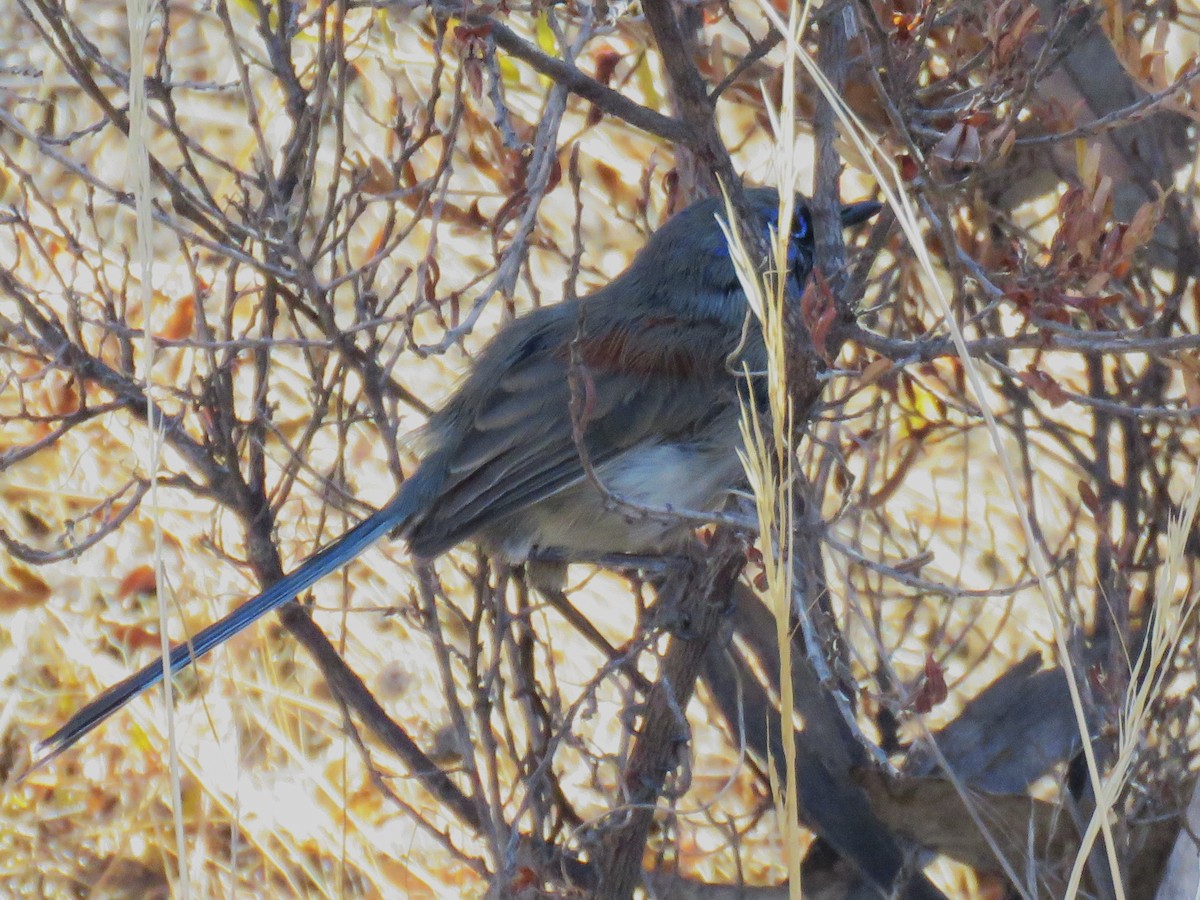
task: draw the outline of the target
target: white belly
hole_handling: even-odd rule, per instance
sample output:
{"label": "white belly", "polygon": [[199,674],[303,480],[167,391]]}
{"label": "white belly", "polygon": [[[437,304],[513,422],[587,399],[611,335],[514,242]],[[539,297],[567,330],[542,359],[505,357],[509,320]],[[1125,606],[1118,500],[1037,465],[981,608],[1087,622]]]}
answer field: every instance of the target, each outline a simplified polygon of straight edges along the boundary
{"label": "white belly", "polygon": [[[611,553],[652,553],[676,547],[695,527],[695,522],[680,522],[677,518],[640,512],[603,495],[586,479],[487,529],[486,542],[511,563],[525,560],[533,548],[558,549],[592,555]],[[728,492],[741,478],[741,467],[734,446],[705,443],[648,445],[630,450],[597,469],[598,480],[614,498],[658,512],[674,509],[693,513],[711,513],[721,508]]]}

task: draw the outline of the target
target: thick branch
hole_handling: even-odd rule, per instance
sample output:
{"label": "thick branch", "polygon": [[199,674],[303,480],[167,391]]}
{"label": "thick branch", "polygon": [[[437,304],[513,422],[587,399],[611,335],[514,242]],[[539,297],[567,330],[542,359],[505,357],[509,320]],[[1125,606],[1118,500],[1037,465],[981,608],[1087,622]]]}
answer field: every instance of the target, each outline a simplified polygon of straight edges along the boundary
{"label": "thick branch", "polygon": [[[831,102],[823,91],[817,90],[814,130],[817,146],[813,202],[811,206],[814,218],[816,266],[824,275],[830,287],[835,305],[843,320],[853,318],[845,292],[845,249],[842,231],[839,184],[842,164],[835,147],[837,132],[837,118]],[[843,2],[832,2],[822,9],[819,22],[818,62],[834,93],[840,97],[846,80],[847,46],[843,13],[847,5]]]}
{"label": "thick branch", "polygon": [[498,47],[527,63],[539,73],[545,75],[572,93],[588,101],[601,110],[641,130],[670,142],[688,143],[692,136],[688,126],[677,120],[635,103],[624,95],[602,84],[567,62],[545,54],[504,25],[487,16],[472,13],[465,20],[474,25],[486,25]]}
{"label": "thick branch", "polygon": [[713,101],[688,49],[690,46],[668,0],[643,0],[643,10],[650,26],[672,88],[673,95],[679,114],[689,131],[685,144],[721,184],[736,192],[740,180],[718,132]]}

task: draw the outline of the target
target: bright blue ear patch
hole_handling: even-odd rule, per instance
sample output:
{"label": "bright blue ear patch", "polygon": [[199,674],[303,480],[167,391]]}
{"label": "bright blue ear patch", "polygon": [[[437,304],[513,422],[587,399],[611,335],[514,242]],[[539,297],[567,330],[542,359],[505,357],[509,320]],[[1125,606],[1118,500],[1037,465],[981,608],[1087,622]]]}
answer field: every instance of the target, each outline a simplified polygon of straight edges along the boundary
{"label": "bright blue ear patch", "polygon": [[801,241],[808,237],[810,230],[808,215],[802,211],[796,218],[791,236],[792,241]]}
{"label": "bright blue ear patch", "polygon": [[[799,243],[809,239],[811,231],[810,217],[806,211],[799,210],[795,216],[788,246],[788,266],[794,265],[800,257]],[[773,205],[759,211],[768,229],[778,229],[778,208]],[[723,258],[729,258],[730,252],[722,233],[722,239],[717,249],[718,255]]]}

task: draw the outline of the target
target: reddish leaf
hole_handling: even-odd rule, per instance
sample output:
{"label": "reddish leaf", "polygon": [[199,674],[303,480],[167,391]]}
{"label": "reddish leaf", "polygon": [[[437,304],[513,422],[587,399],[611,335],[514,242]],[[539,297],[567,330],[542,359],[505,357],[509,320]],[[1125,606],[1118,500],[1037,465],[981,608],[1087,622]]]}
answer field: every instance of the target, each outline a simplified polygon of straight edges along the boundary
{"label": "reddish leaf", "polygon": [[828,283],[819,270],[814,270],[809,286],[805,289],[801,302],[801,310],[805,327],[809,332],[814,348],[824,362],[832,364],[827,346],[827,340],[830,332],[837,319],[837,312]]}
{"label": "reddish leaf", "polygon": [[117,597],[124,599],[136,593],[154,594],[156,590],[155,572],[153,566],[143,565],[131,570],[122,580],[117,591]]}
{"label": "reddish leaf", "polygon": [[1056,407],[1063,405],[1070,399],[1069,395],[1051,376],[1044,372],[1031,367],[1025,371],[1018,374],[1022,382],[1040,396]]}
{"label": "reddish leaf", "polygon": [[944,669],[936,663],[931,654],[927,654],[924,666],[924,678],[917,692],[913,702],[913,709],[919,713],[927,713],[935,707],[946,700],[948,696],[948,690],[945,679]]}
{"label": "reddish leaf", "polygon": [[161,640],[158,634],[140,626],[136,626],[119,623],[115,623],[107,627],[108,635],[116,642],[132,650],[158,649],[161,645]]}
{"label": "reddish leaf", "polygon": [[160,332],[159,337],[166,340],[180,340],[188,337],[192,334],[195,320],[195,297],[187,295],[176,302],[168,318]]}
{"label": "reddish leaf", "polygon": [[484,39],[491,34],[491,22],[484,22],[476,25],[461,24],[455,27],[454,32],[455,38],[467,44]]}
{"label": "reddish leaf", "polygon": [[619,53],[610,47],[606,47],[596,52],[594,57],[595,63],[594,79],[606,86],[610,85],[612,77],[619,62],[624,58],[624,54]]}

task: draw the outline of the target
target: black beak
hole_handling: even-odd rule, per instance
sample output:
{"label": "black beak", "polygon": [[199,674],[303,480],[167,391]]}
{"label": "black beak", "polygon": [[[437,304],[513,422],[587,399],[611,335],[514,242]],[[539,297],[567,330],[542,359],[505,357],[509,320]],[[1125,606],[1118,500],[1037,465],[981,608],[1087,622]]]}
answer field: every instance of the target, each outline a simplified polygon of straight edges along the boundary
{"label": "black beak", "polygon": [[876,215],[884,207],[881,203],[874,201],[862,201],[855,203],[844,205],[841,212],[841,221],[844,228],[859,224],[866,221]]}

